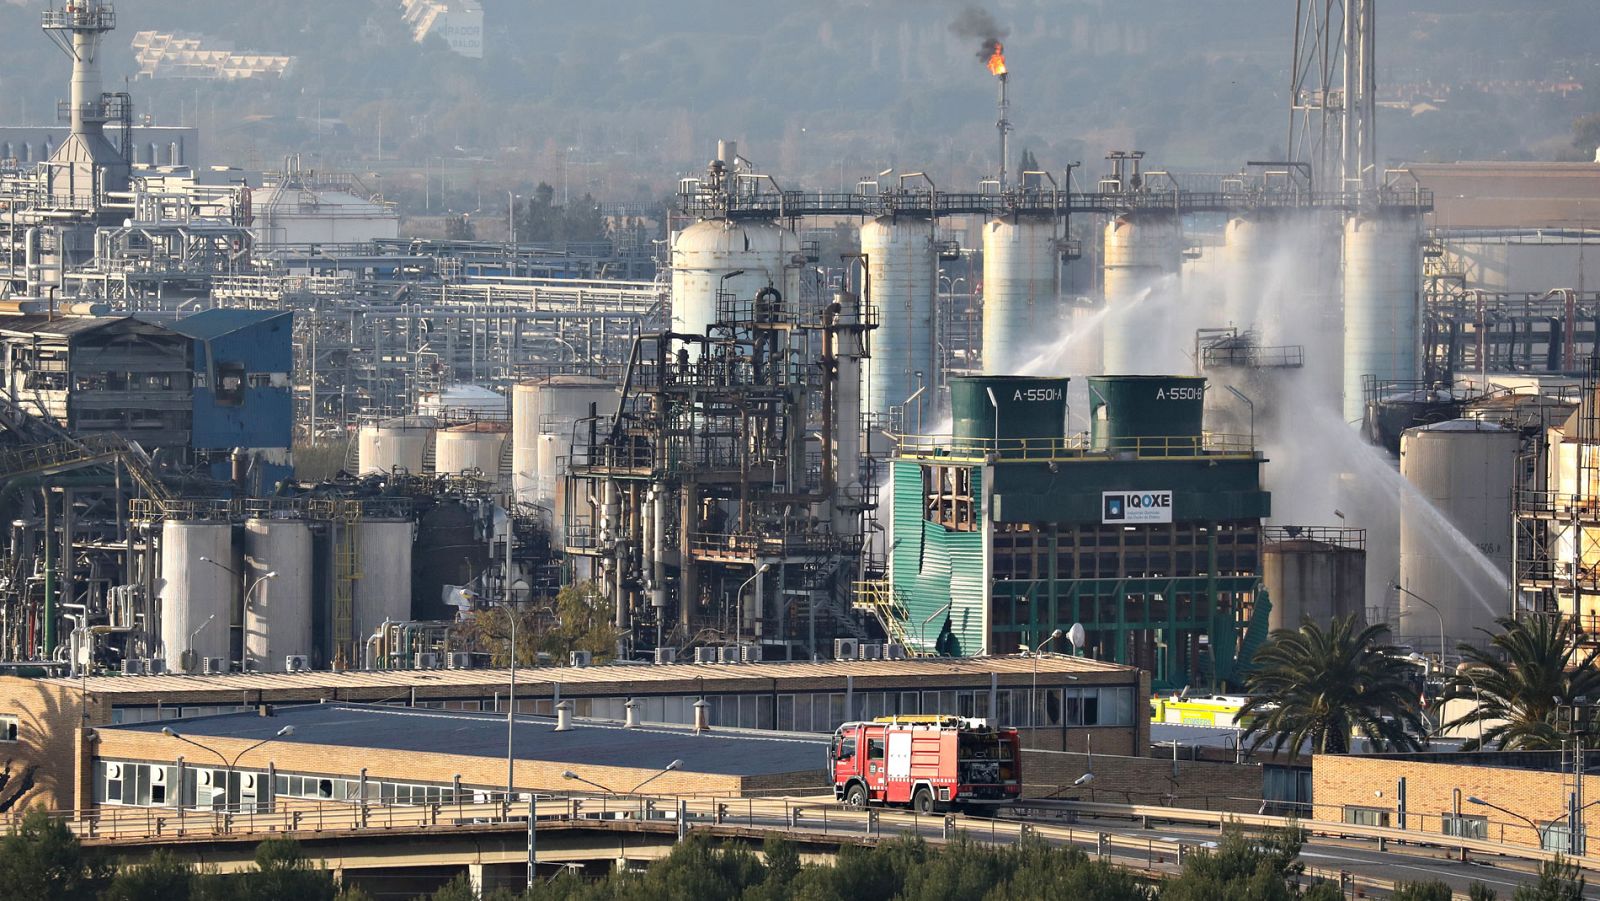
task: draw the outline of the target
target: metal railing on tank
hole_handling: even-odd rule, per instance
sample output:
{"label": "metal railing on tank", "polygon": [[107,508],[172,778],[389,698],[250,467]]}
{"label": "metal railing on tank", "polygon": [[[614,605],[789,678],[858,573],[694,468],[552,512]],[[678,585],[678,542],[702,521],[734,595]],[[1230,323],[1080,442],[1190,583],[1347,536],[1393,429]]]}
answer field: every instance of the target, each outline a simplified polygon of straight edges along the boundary
{"label": "metal railing on tank", "polygon": [[1050,463],[1096,461],[1112,456],[1130,456],[1153,459],[1195,457],[1247,457],[1255,455],[1255,446],[1250,436],[1216,433],[1176,436],[1117,436],[1096,440],[1082,433],[1059,438],[959,438],[948,435],[899,435],[899,452],[902,457],[935,458],[957,462]]}

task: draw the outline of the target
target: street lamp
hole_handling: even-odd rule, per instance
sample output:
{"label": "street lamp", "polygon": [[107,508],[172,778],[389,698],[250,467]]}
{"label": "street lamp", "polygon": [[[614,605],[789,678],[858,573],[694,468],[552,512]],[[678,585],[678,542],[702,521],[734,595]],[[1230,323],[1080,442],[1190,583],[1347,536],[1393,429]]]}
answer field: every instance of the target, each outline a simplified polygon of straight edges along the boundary
{"label": "street lamp", "polygon": [[244,605],[245,609],[249,609],[252,595],[268,580],[275,579],[279,574],[275,571],[268,571],[257,578],[246,593],[244,599]]}
{"label": "street lamp", "polygon": [[215,614],[210,614],[200,625],[190,632],[188,647],[185,652],[187,659],[185,669],[192,670],[195,657],[195,644],[198,634],[206,628],[215,618]]}
{"label": "street lamp", "polygon": [[1444,664],[1445,650],[1445,628],[1442,613],[1436,605],[1412,591],[1406,589],[1397,583],[1392,586],[1398,592],[1403,593],[1417,600],[1432,610],[1438,618],[1440,634],[1439,641],[1439,663],[1442,670]]}
{"label": "street lamp", "polygon": [[735,593],[734,600],[736,607],[736,627],[735,640],[736,644],[742,640],[743,603],[742,596],[745,588],[771,569],[771,563],[762,563],[751,577],[743,582]]}
{"label": "street lamp", "polygon": [[[285,725],[276,731],[273,735],[253,743],[229,758],[214,748],[180,734],[170,727],[161,727],[161,734],[202,749],[216,756],[223,764],[228,784],[232,782],[232,777],[239,760],[251,751],[277,739],[293,736],[296,732],[294,725]],[[178,788],[179,806],[182,809],[182,785]],[[227,805],[227,784],[224,784],[224,809]]]}
{"label": "street lamp", "polygon": [[1542,832],[1536,822],[1529,818],[1489,802],[1477,796],[1471,796],[1466,799],[1471,804],[1488,807],[1520,820],[1528,825],[1535,834],[1535,838],[1539,845],[1543,846]]}
{"label": "street lamp", "polygon": [[682,759],[674,759],[665,767],[656,773],[647,778],[635,786],[629,792],[629,794],[636,794],[645,785],[666,774],[666,773],[680,769],[683,765]]}
{"label": "street lamp", "polygon": [[589,780],[580,776],[572,770],[566,770],[561,774],[563,779],[580,782],[598,789],[612,795],[620,794],[608,787],[599,783]]}
{"label": "street lamp", "polygon": [[[1030,729],[1035,729],[1037,725],[1036,721],[1037,715],[1037,677],[1039,656],[1045,647],[1053,641],[1063,636],[1063,630],[1056,628],[1033,651],[1032,681],[1030,691],[1030,708],[1029,725]],[[1023,650],[1028,650],[1024,645]]]}
{"label": "street lamp", "polygon": [[1255,410],[1253,402],[1249,397],[1231,385],[1223,386],[1234,396],[1246,404],[1249,410],[1250,422],[1250,437],[1251,449],[1253,450],[1255,446]]}

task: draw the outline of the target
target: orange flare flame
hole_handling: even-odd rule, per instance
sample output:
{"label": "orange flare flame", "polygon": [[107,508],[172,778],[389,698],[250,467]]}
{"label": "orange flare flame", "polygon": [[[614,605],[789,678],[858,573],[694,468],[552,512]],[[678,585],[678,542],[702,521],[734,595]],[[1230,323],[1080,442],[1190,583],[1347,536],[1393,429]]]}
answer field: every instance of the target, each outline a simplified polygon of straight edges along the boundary
{"label": "orange flare flame", "polygon": [[1007,67],[1005,57],[1003,51],[1003,44],[996,40],[993,51],[987,62],[987,66],[990,72],[996,76],[1003,76],[1007,74]]}

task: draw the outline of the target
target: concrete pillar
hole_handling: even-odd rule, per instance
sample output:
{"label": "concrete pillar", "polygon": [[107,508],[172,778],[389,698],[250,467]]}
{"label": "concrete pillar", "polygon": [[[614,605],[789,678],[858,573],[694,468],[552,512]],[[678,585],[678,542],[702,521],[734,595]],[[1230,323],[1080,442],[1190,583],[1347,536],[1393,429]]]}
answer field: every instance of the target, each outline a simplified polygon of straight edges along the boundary
{"label": "concrete pillar", "polygon": [[482,897],[486,889],[484,865],[480,863],[475,863],[467,865],[467,874],[470,886],[475,896]]}

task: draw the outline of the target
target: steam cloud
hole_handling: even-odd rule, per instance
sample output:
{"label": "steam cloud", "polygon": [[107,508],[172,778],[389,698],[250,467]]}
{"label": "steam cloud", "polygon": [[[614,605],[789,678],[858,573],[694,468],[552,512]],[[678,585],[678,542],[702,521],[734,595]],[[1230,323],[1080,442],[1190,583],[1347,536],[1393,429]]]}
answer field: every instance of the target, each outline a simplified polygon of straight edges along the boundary
{"label": "steam cloud", "polygon": [[976,55],[980,61],[987,62],[1003,38],[1008,36],[1009,30],[1000,26],[990,13],[978,7],[968,7],[962,11],[949,26],[952,33],[963,38],[980,40],[982,44]]}

